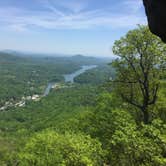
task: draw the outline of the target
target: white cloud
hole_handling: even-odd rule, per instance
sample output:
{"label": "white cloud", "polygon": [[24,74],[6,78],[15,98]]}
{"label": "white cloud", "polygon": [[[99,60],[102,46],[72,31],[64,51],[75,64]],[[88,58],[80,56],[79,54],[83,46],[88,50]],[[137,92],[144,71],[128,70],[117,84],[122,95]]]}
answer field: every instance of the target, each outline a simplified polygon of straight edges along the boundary
{"label": "white cloud", "polygon": [[11,25],[8,27],[14,31],[19,32],[23,32],[27,31],[26,25],[20,24],[15,24]]}
{"label": "white cloud", "polygon": [[[4,9],[5,8],[0,8],[0,24],[10,27],[12,29],[19,31],[24,31],[30,27],[32,28],[33,26],[38,27],[49,29],[84,29],[100,27],[119,28],[131,28],[138,24],[145,24],[146,20],[144,16],[139,14],[138,10],[140,9],[141,5],[141,0],[136,1],[134,0],[126,0],[123,4],[119,4],[119,6],[123,5],[124,9],[130,9],[130,13],[121,12],[119,13],[120,9],[116,12],[111,12],[109,8],[85,11],[84,10],[88,4],[87,1],[83,1],[78,0],[77,2],[72,0],[70,2],[62,0],[61,1],[57,0],[38,0],[46,10],[35,11],[9,7]],[[57,7],[58,5],[65,8],[70,10],[72,12],[66,12],[63,8],[63,10]]]}
{"label": "white cloud", "polygon": [[57,9],[57,7],[62,8],[69,12],[78,13],[85,9],[88,5],[89,0],[69,0],[71,1],[67,0],[36,0],[39,2],[44,6],[42,7],[52,10],[54,12],[55,10],[55,13],[58,13],[63,15],[63,13]]}
{"label": "white cloud", "polygon": [[79,0],[75,1],[72,0],[68,1],[61,0],[60,3],[61,6],[67,9],[68,9],[73,12],[76,13],[80,12],[87,7],[87,2],[84,1],[86,0],[82,1]]}
{"label": "white cloud", "polygon": [[128,11],[134,13],[138,12],[138,11],[142,8],[143,4],[142,0],[125,0],[123,4],[124,5],[125,5]]}

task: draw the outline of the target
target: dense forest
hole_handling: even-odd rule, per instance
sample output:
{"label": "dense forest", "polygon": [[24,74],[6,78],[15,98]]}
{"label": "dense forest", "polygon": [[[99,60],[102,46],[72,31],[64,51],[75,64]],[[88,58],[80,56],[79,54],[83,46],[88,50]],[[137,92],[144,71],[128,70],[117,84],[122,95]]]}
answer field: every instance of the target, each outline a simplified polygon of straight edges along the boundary
{"label": "dense forest", "polygon": [[91,57],[87,57],[85,58],[84,56],[78,55],[71,57],[43,57],[41,58],[39,57],[14,55],[6,53],[0,52],[0,87],[0,106],[3,106],[6,101],[12,101],[16,102],[20,100],[22,96],[26,96],[35,94],[39,94],[39,95],[43,94],[44,90],[47,85],[48,82],[52,81],[59,82],[63,82],[64,80],[63,74],[67,74],[79,69],[82,65],[88,65],[95,64],[100,66],[100,65],[108,63],[108,59],[100,59]]}
{"label": "dense forest", "polygon": [[115,76],[115,72],[114,68],[110,65],[110,66],[107,64],[100,64],[99,66],[91,70],[87,71],[82,74],[81,74],[74,79],[76,83],[83,84],[88,84],[99,85],[103,84],[108,81],[113,79]]}
{"label": "dense forest", "polygon": [[[7,110],[0,112],[0,165],[5,166],[100,166],[166,166],[166,160],[166,70],[166,45],[158,38],[152,34],[146,26],[138,26],[138,28],[130,31],[123,37],[115,42],[113,48],[113,52],[118,58],[114,60],[91,58],[78,55],[73,57],[41,58],[37,58],[17,56],[4,53],[0,53],[0,106],[3,106],[6,101],[13,100],[20,100],[21,97],[36,94],[42,94],[48,82],[52,80],[63,84],[63,86],[51,90],[48,96],[43,97],[38,101],[29,100],[24,107],[12,107]],[[76,77],[73,84],[65,83],[63,75],[77,70],[83,65],[91,65],[97,65],[97,67],[87,71]]]}

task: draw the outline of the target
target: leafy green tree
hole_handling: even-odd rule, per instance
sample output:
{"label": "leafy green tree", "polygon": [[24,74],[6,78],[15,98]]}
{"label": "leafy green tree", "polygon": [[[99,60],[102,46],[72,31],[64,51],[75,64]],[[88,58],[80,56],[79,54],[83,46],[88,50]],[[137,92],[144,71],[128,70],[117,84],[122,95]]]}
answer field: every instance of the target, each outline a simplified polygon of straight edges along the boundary
{"label": "leafy green tree", "polygon": [[161,128],[165,129],[166,126],[162,124],[163,123],[159,120],[154,120],[151,125],[142,125],[138,127],[136,124],[130,122],[125,125],[121,123],[121,124],[117,126],[108,144],[110,148],[109,155],[110,159],[108,160],[115,166],[120,166],[118,165],[127,166],[163,166],[166,164],[166,160],[165,156],[166,148],[165,149],[166,143],[166,136],[165,132],[163,132]]}
{"label": "leafy green tree", "polygon": [[150,121],[149,109],[156,103],[158,93],[159,85],[159,81],[161,76],[162,70],[165,64],[166,49],[166,45],[162,43],[160,39],[153,35],[146,26],[140,26],[136,29],[132,30],[127,33],[127,35],[114,43],[113,50],[114,54],[121,57],[114,62],[114,67],[116,68],[117,76],[115,80],[115,85],[117,92],[125,102],[127,102],[132,105],[141,110],[143,116],[143,120],[145,124],[149,123]]}
{"label": "leafy green tree", "polygon": [[138,125],[137,124],[132,116],[128,111],[121,108],[116,108],[110,106],[115,99],[112,95],[104,94],[98,103],[96,110],[95,117],[93,121],[94,129],[92,135],[95,134],[95,137],[99,138],[103,146],[103,149],[106,150],[106,155],[105,157],[108,165],[121,166],[164,166],[166,163],[166,156],[165,158],[166,150],[166,141],[165,143],[166,135],[166,125],[159,119],[153,120],[151,124],[146,125],[142,123]]}
{"label": "leafy green tree", "polygon": [[53,131],[47,131],[40,133],[35,136],[29,140],[29,141],[26,145],[24,150],[19,154],[20,161],[20,165],[29,166],[29,165],[34,166],[44,166],[48,165],[49,166],[53,165],[60,166],[94,166],[101,165],[102,163],[102,158],[103,152],[101,148],[101,144],[97,140],[93,139],[89,136],[80,134],[72,134],[68,133],[64,134],[59,134]]}

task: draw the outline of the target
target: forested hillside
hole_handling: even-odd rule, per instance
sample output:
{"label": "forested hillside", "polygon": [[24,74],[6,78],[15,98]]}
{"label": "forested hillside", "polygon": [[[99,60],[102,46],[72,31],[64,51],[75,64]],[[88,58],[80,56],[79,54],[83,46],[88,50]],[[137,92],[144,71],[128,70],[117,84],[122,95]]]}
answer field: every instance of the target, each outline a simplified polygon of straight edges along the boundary
{"label": "forested hillside", "polygon": [[[29,100],[24,107],[12,107],[5,111],[0,111],[0,165],[5,166],[100,166],[166,166],[166,103],[166,45],[158,38],[152,34],[146,26],[138,26],[138,28],[130,31],[123,37],[115,42],[112,50],[118,59],[111,61],[92,58],[86,58],[79,55],[68,58],[30,58],[12,56],[7,54],[0,55],[0,81],[0,95],[1,105],[10,98],[18,98],[31,93],[43,93],[44,88],[50,80],[57,79],[58,87],[54,88],[47,96],[42,97],[37,101]],[[88,70],[76,77],[73,84],[64,82],[63,74],[72,73],[83,65],[97,65],[95,69]]]}
{"label": "forested hillside", "polygon": [[28,57],[18,55],[18,56],[1,52],[0,55],[0,88],[0,106],[3,106],[6,101],[12,101],[16,102],[20,100],[22,96],[27,96],[37,94],[41,95],[43,94],[48,82],[53,81],[51,80],[58,82],[63,82],[64,80],[63,74],[66,74],[74,72],[76,70],[80,69],[82,65],[89,65],[94,64],[99,65],[105,64],[109,61],[107,60],[101,59],[81,56],[79,59],[78,56],[68,57],[36,57],[26,56]]}
{"label": "forested hillside", "polygon": [[98,85],[103,84],[109,81],[114,79],[115,75],[115,70],[111,65],[107,64],[100,64],[98,67],[91,70],[87,71],[82,74],[81,74],[75,78],[75,82],[82,84],[89,84]]}

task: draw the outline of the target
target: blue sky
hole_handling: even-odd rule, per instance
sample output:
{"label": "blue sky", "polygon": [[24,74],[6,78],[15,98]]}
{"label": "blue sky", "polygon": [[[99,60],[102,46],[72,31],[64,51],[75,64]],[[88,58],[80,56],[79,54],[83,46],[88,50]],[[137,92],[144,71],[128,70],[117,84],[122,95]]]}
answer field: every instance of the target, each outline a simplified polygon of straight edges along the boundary
{"label": "blue sky", "polygon": [[144,9],[142,4],[142,0],[5,0],[0,1],[0,34],[1,38],[0,43],[0,50],[7,49],[11,49],[23,51],[50,53],[78,54],[104,56],[112,56],[111,48],[115,40],[119,39],[122,36],[129,30],[136,27],[137,24],[146,24],[146,19]]}

